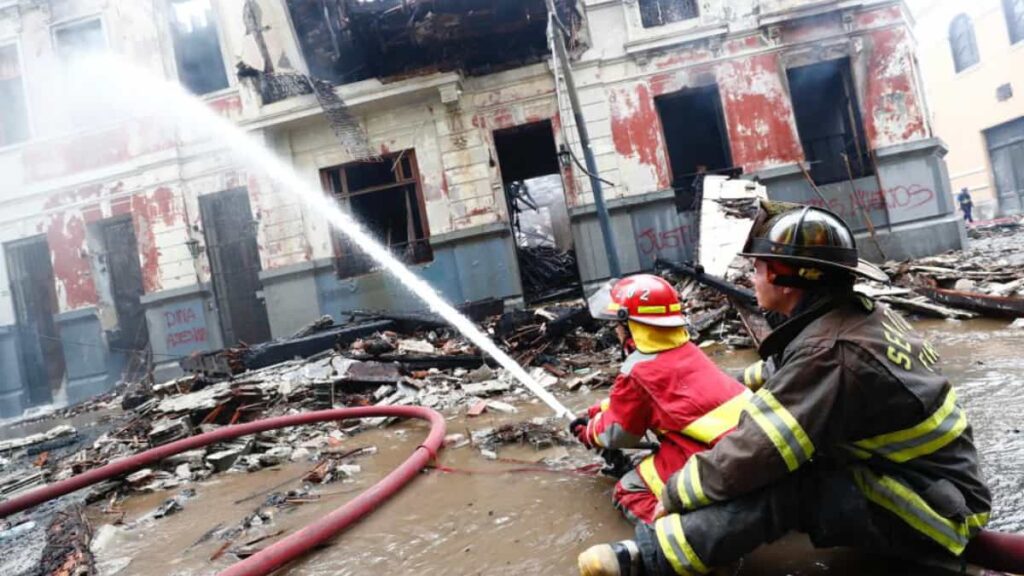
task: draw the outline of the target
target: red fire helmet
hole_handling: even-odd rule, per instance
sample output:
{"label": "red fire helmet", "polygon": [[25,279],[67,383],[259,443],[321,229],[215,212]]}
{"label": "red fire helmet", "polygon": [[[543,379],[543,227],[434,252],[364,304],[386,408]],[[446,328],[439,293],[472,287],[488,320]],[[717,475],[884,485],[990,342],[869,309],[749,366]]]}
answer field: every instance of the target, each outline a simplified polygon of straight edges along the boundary
{"label": "red fire helmet", "polygon": [[610,280],[588,299],[588,307],[593,318],[608,320],[631,320],[648,325],[666,327],[679,327],[684,325],[681,303],[677,292],[672,285],[660,277],[648,274],[638,274],[627,278]]}

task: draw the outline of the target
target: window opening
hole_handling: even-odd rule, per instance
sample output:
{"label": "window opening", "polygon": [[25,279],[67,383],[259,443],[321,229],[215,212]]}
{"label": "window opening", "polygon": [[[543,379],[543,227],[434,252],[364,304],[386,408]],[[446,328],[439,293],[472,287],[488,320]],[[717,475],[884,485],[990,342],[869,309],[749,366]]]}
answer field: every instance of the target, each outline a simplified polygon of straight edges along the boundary
{"label": "window opening", "polygon": [[26,107],[25,96],[25,86],[22,82],[22,64],[18,58],[16,45],[0,47],[0,147],[6,146],[29,139],[29,112]]}
{"label": "window opening", "polygon": [[581,294],[581,286],[573,244],[572,233],[551,121],[543,121],[494,132],[494,140],[517,250],[524,299],[530,304]]}
{"label": "window opening", "polygon": [[[849,58],[845,58],[789,69],[787,73],[796,121],[805,156],[810,166],[810,172],[815,183],[820,185],[849,180],[869,176],[874,173],[852,79]],[[849,159],[849,171],[844,157]]]}
{"label": "window opening", "polygon": [[107,46],[101,22],[98,18],[62,26],[55,30],[56,49],[62,61],[69,63],[84,57],[100,53],[106,50]]}
{"label": "window opening", "polygon": [[669,157],[678,209],[683,211],[696,209],[696,193],[704,175],[734,173],[720,94],[716,84],[687,90],[655,98],[655,102],[661,121]]}
{"label": "window opening", "polygon": [[201,95],[223,89],[229,86],[224,65],[214,12],[210,0],[170,0],[170,18],[175,57],[180,82],[192,92]]}
{"label": "window opening", "polygon": [[[455,2],[444,0],[419,0],[415,2],[400,2],[392,0],[285,0],[298,41],[311,75],[334,84],[344,84],[372,78],[382,78],[428,72],[459,70],[468,75],[488,74],[541,61],[549,54],[547,36],[547,9],[544,0],[462,0]],[[556,7],[563,22],[574,31],[579,28],[582,16],[571,0],[555,0]]]}
{"label": "window opening", "polygon": [[978,63],[979,57],[973,24],[968,16],[960,14],[951,22],[949,33],[949,41],[956,72],[960,72]]}
{"label": "window opening", "polygon": [[28,138],[28,120],[25,95],[18,51],[15,45],[0,47],[0,146],[5,146],[24,141]]}
{"label": "window opening", "polygon": [[[410,150],[385,157],[380,161],[358,162],[324,170],[322,176],[325,186],[349,213],[398,259],[408,264],[430,262],[433,258],[418,170],[414,152]],[[342,233],[334,232],[337,272],[341,279],[365,274],[375,269],[375,262]]]}
{"label": "window opening", "polygon": [[649,28],[661,26],[671,23],[697,18],[699,14],[696,0],[639,0],[639,7],[641,15],[641,20],[643,28]]}
{"label": "window opening", "polygon": [[1003,0],[1003,5],[1011,44],[1015,44],[1024,40],[1024,0]]}

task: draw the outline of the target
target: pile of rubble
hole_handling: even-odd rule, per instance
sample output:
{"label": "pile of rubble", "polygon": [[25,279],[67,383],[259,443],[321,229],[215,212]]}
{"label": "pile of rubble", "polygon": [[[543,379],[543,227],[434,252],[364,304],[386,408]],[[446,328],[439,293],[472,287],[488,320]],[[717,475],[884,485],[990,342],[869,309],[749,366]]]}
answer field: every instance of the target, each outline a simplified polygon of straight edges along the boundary
{"label": "pile of rubble", "polygon": [[967,250],[909,261],[888,263],[883,267],[893,280],[894,286],[864,285],[859,288],[868,294],[919,315],[943,318],[968,319],[979,317],[1008,318],[1024,318],[1024,252],[1020,249],[1024,238],[1024,220],[1005,219],[995,223],[972,228],[972,239]]}
{"label": "pile of rubble", "polygon": [[[0,442],[0,498],[8,498],[44,483],[61,480],[133,454],[223,426],[299,412],[350,406],[420,405],[472,417],[487,412],[516,413],[516,405],[533,397],[461,336],[434,318],[414,315],[380,315],[360,312],[354,326],[337,327],[322,319],[291,339],[260,350],[245,348],[227,350],[184,363],[190,374],[155,386],[139,382],[116,396],[105,396],[74,411],[121,408],[104,433],[86,442],[72,426],[58,425],[47,432]],[[271,431],[178,454],[148,468],[91,487],[66,501],[102,504],[105,513],[119,514],[119,502],[132,493],[164,491],[175,493],[145,517],[153,521],[181,511],[195,492],[189,486],[221,472],[248,472],[291,463],[310,464],[300,480],[306,488],[297,493],[275,492],[241,524],[211,535],[226,542],[223,550],[244,558],[265,538],[270,510],[316,499],[308,487],[351,479],[361,471],[356,459],[376,452],[375,446],[352,449],[352,437],[366,429],[391,424],[392,418],[368,418],[356,421],[331,422]],[[578,302],[492,316],[481,325],[502,348],[527,367],[536,381],[549,390],[579,391],[611,384],[621,359],[613,329],[590,318],[585,306]],[[454,435],[446,440],[451,447],[474,444],[486,458],[496,457],[496,445],[518,442],[538,447],[571,442],[560,423],[541,421]],[[21,514],[16,525],[0,525],[0,540],[29,529],[51,530],[44,540],[73,556],[79,548],[62,543],[54,534],[85,534],[71,516],[44,516]],[[251,367],[294,347],[296,339],[305,349],[323,348],[302,359],[292,359],[258,368]],[[85,567],[90,560],[76,557],[74,561]]]}

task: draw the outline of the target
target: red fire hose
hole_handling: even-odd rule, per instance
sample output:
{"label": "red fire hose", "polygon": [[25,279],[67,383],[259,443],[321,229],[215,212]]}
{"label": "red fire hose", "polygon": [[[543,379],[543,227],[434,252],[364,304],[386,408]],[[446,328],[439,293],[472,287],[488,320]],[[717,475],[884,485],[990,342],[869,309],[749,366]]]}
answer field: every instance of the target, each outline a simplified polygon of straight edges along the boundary
{"label": "red fire hose", "polygon": [[1011,574],[1024,574],[1024,535],[1005,533],[986,530],[982,530],[977,536],[972,539],[964,553],[964,558],[970,563],[978,565],[988,569]]}
{"label": "red fire hose", "polygon": [[44,486],[7,501],[0,502],[0,519],[101,481],[124,475],[173,455],[214,443],[275,429],[335,420],[374,417],[420,418],[430,422],[432,428],[427,438],[406,461],[377,483],[341,507],[299,531],[221,572],[219,576],[264,575],[272,572],[327,541],[374,509],[410,481],[437,453],[443,441],[446,428],[443,416],[434,410],[412,406],[391,406],[387,407],[346,408],[286,416],[220,428],[214,431],[180,440],[116,461],[65,480]]}

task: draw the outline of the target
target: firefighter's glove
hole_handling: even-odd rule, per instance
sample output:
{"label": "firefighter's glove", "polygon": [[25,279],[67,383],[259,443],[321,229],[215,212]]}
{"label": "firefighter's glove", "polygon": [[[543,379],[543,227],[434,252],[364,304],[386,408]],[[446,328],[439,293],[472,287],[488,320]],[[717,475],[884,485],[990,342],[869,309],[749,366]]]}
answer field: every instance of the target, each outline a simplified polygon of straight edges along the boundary
{"label": "firefighter's glove", "polygon": [[576,417],[569,425],[569,432],[587,447],[591,448],[592,444],[588,436],[587,431],[590,417],[587,415]]}

